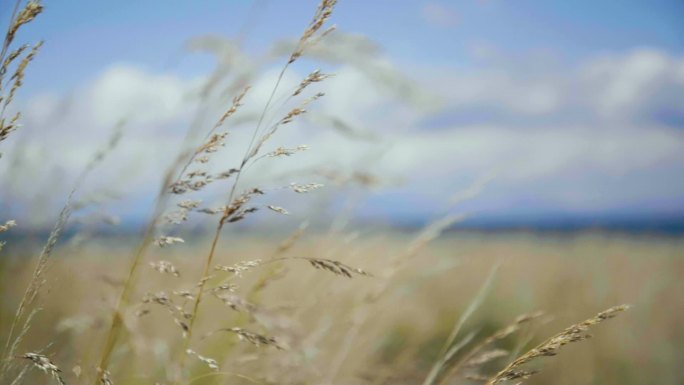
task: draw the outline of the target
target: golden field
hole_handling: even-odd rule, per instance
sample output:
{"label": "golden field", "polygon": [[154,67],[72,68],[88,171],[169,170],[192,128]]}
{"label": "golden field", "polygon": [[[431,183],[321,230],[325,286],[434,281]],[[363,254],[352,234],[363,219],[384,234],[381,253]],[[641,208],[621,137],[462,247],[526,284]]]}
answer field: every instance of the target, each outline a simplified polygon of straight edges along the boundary
{"label": "golden field", "polygon": [[[220,369],[215,372],[194,357],[187,357],[193,384],[422,384],[453,326],[467,308],[497,264],[490,289],[456,337],[457,342],[475,333],[458,356],[521,314],[541,310],[546,314],[495,345],[509,353],[476,369],[483,375],[494,374],[517,354],[569,326],[616,304],[632,304],[632,309],[590,331],[594,338],[564,347],[556,357],[543,357],[530,366],[543,371],[527,380],[532,384],[676,384],[684,375],[678,364],[684,355],[683,312],[684,241],[676,238],[611,234],[451,233],[419,246],[412,257],[407,254],[415,234],[381,234],[353,237],[340,234],[303,236],[289,250],[277,252],[281,240],[274,237],[229,237],[217,247],[216,265],[230,265],[247,260],[294,257],[330,258],[374,274],[349,278],[312,267],[306,260],[288,259],[251,268],[238,275],[214,270],[209,286],[226,279],[235,286],[234,294],[250,305],[232,300],[233,309],[217,297],[202,301],[196,333],[190,345],[200,355],[215,359]],[[94,240],[73,250],[66,246],[57,249],[49,270],[42,307],[22,345],[21,352],[46,348],[46,354],[61,368],[68,383],[92,383],[113,305],[126,273],[128,252],[120,240]],[[144,294],[165,291],[181,307],[191,303],[171,294],[174,290],[193,289],[201,274],[201,258],[207,251],[209,241],[198,240],[153,251],[144,264],[164,258],[177,267],[180,277],[144,266],[125,318],[126,336],[114,352],[110,369],[116,385],[167,383],[179,359],[182,334],[171,313],[158,304],[142,304]],[[3,294],[0,330],[6,331],[33,270],[33,262],[17,254],[3,260],[1,279]],[[234,326],[275,337],[282,350],[272,346],[255,346],[229,332],[209,332]],[[472,371],[465,367],[443,382],[447,384],[477,384],[463,377]],[[258,293],[253,289],[265,276],[273,279]],[[385,274],[401,258],[406,260],[393,274]],[[35,381],[46,377],[35,369],[29,373]],[[142,309],[151,311],[143,316],[135,313]]]}

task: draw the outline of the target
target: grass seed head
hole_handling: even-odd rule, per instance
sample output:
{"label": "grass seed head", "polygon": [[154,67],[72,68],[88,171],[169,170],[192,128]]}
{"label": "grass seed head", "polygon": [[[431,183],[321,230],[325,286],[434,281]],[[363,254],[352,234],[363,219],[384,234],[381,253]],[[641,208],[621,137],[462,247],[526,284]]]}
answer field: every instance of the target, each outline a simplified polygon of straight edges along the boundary
{"label": "grass seed head", "polygon": [[61,376],[62,371],[46,356],[41,354],[35,353],[26,353],[20,357],[31,361],[35,367],[50,375],[61,385],[66,385],[66,383]]}

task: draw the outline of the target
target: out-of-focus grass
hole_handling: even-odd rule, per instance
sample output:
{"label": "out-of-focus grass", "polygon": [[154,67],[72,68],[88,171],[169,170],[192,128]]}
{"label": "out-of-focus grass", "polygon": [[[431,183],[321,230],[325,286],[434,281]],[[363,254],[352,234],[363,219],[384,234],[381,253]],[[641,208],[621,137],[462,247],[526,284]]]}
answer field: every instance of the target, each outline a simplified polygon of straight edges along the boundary
{"label": "out-of-focus grass", "polygon": [[[581,235],[467,234],[448,235],[428,246],[392,279],[389,289],[377,302],[367,306],[371,313],[354,338],[348,341],[359,307],[383,277],[357,277],[349,279],[314,269],[304,261],[293,260],[282,264],[288,273],[268,286],[257,301],[262,320],[255,322],[213,298],[207,300],[197,329],[202,332],[238,325],[264,332],[263,325],[270,325],[268,332],[284,341],[290,349],[283,351],[239,342],[233,334],[219,333],[195,342],[195,351],[218,360],[222,371],[240,374],[262,383],[319,383],[330,378],[338,384],[421,384],[455,322],[471,300],[494,264],[501,263],[492,289],[484,303],[468,321],[461,336],[475,330],[480,339],[526,312],[543,310],[553,317],[503,341],[501,347],[514,350],[530,337],[527,347],[614,304],[627,303],[634,305],[630,312],[594,330],[595,338],[567,347],[558,358],[545,360],[541,374],[527,381],[532,384],[674,384],[684,378],[684,370],[678,365],[684,357],[684,281],[684,241],[673,238],[586,234]],[[70,372],[78,364],[84,373],[94,371],[110,312],[124,273],[127,249],[104,241],[72,252],[68,247],[60,249],[50,270],[43,310],[21,348],[29,352],[47,346],[53,360],[64,369],[69,383],[87,382]],[[112,371],[116,385],[162,382],[170,368],[166,365],[181,347],[180,331],[164,308],[149,306],[150,315],[135,317],[136,305],[126,315],[129,335],[114,355]],[[301,240],[289,255],[332,258],[377,273],[406,247],[405,237],[390,233],[347,242],[314,236]],[[192,289],[200,275],[201,261],[206,243],[190,243],[158,252],[159,257],[173,262],[181,272],[179,279],[147,268],[135,292],[138,300],[147,292]],[[4,258],[0,273],[3,297],[0,313],[0,329],[4,334],[31,272],[32,262],[17,256]],[[267,237],[225,241],[219,249],[217,265],[270,256],[278,242]],[[211,372],[198,361],[192,361],[195,383],[250,383],[247,379],[228,374],[197,377]],[[261,266],[231,281],[246,291],[268,267]],[[509,357],[487,364],[485,372],[492,373],[506,364]],[[456,377],[447,383],[474,383]],[[44,376],[31,378],[43,384]],[[340,353],[349,343],[349,354]]]}

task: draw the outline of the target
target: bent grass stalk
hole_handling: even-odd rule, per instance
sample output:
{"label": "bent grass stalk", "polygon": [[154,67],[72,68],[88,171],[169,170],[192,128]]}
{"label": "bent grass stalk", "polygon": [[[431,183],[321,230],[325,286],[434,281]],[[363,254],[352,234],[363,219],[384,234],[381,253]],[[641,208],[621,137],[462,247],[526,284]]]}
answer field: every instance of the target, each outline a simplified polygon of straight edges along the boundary
{"label": "bent grass stalk", "polygon": [[[304,32],[288,61],[282,68],[260,115],[234,179],[227,201],[228,206],[233,202],[241,176],[249,160],[254,157],[260,146],[271,135],[267,135],[255,148],[255,142],[271,104],[286,72],[290,65],[296,61],[302,54],[309,39],[320,29],[331,14],[337,0],[322,0],[309,26]],[[206,283],[206,278],[209,273],[221,232],[228,218],[226,211],[220,220],[213,237],[210,249],[204,264],[203,273],[198,292],[194,302],[186,337],[184,341],[180,363],[180,374],[182,378],[186,360],[184,352],[189,348],[195,324],[199,313],[200,305]]]}
{"label": "bent grass stalk", "polygon": [[514,380],[524,380],[538,373],[538,371],[521,369],[524,365],[540,357],[551,357],[556,356],[561,348],[566,345],[572,343],[582,341],[591,337],[591,335],[586,333],[590,328],[609,319],[613,318],[629,308],[629,305],[619,305],[600,312],[595,316],[577,324],[571,326],[559,333],[544,341],[532,349],[518,357],[485,383],[488,385],[494,385],[505,381]]}
{"label": "bent grass stalk", "polygon": [[[155,208],[152,216],[146,227],[139,245],[133,255],[123,288],[111,317],[111,325],[106,337],[98,367],[103,374],[108,368],[113,350],[120,336],[123,326],[123,312],[128,305],[137,279],[137,273],[147,251],[154,240],[154,234],[159,220],[162,216],[164,209],[169,198],[167,191],[169,187],[179,182],[187,169],[200,152],[202,146],[189,155],[183,152],[179,154],[174,163],[169,167],[161,184],[155,203]],[[205,136],[205,141],[226,121],[236,110],[249,88],[248,86],[240,95],[233,100],[233,104],[221,117]],[[186,133],[185,142],[189,139],[201,122],[202,108],[199,108],[191,127]],[[97,385],[101,375],[97,375],[93,385]],[[199,103],[205,103],[206,94]],[[181,170],[175,178],[173,177],[177,170]]]}

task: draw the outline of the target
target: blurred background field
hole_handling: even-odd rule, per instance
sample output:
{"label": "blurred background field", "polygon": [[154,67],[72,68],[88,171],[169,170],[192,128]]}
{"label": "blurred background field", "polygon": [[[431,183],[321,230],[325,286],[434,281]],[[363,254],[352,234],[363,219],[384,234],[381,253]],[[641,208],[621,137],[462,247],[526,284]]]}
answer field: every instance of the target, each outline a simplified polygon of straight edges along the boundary
{"label": "blurred background field", "polygon": [[[503,342],[511,350],[528,338],[535,342],[614,304],[629,303],[635,306],[626,314],[594,330],[595,338],[569,347],[556,359],[550,358],[543,363],[543,372],[528,382],[535,384],[676,384],[684,375],[678,363],[684,355],[683,342],[682,275],[684,271],[684,243],[677,237],[601,233],[537,234],[526,232],[492,233],[454,232],[420,250],[419,256],[391,281],[390,289],[371,312],[343,360],[337,357],[354,323],[359,300],[370,292],[377,280],[371,277],[346,278],[320,272],[303,263],[287,264],[287,275],[265,290],[259,303],[274,312],[282,327],[278,336],[292,341],[294,352],[257,348],[242,342],[234,353],[242,359],[226,358],[221,369],[279,383],[297,383],[301,381],[324,381],[334,367],[336,383],[352,384],[379,383],[421,384],[452,326],[482,285],[494,264],[501,263],[490,294],[465,326],[465,334],[476,330],[480,339],[524,313],[542,309],[552,317]],[[119,287],[126,268],[122,262],[127,251],[115,245],[122,241],[101,240],[81,249],[58,251],[46,294],[44,308],[26,342],[27,346],[60,346],[53,358],[59,362],[73,362],[85,368],[93,364],[114,298],[112,287]],[[162,308],[152,308],[152,313],[137,320],[129,314],[133,336],[116,354],[118,384],[148,383],[162,372],[177,340],[168,341],[168,336],[178,334],[177,327]],[[403,253],[412,235],[389,232],[345,241],[344,233],[331,237],[319,234],[306,237],[290,251],[291,255],[324,255],[373,272]],[[207,245],[193,242],[162,254],[181,270],[181,278],[160,274],[146,266],[136,296],[138,304],[145,292],[189,285],[187,276],[200,276],[197,255],[205,254]],[[32,268],[16,249],[2,264],[2,323],[12,318],[19,292],[29,280]],[[216,263],[225,264],[246,258],[266,258],[279,245],[272,238],[254,237],[226,239]],[[204,328],[232,326],[241,316],[227,306],[208,306]],[[220,359],[223,349],[236,343],[234,336],[215,336],[200,345],[204,354]],[[264,271],[254,270],[235,281],[246,291]],[[223,379],[215,383],[250,383],[237,378]],[[193,369],[199,373],[210,372],[199,364]],[[452,383],[470,383],[455,377]]]}

